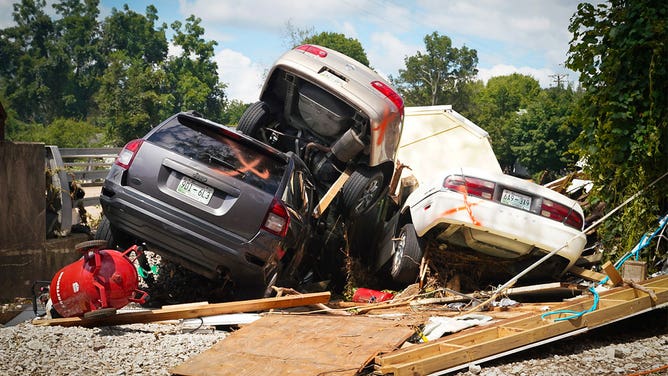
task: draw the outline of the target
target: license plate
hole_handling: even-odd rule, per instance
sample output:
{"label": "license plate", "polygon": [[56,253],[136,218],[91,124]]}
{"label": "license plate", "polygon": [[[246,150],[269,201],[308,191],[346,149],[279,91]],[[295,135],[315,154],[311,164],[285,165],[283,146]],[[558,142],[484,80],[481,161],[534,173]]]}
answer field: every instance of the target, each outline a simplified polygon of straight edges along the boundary
{"label": "license plate", "polygon": [[333,83],[337,85],[342,86],[345,82],[344,80],[330,72],[326,70],[325,70],[321,72],[320,71],[320,75],[328,79]]}
{"label": "license plate", "polygon": [[202,185],[192,179],[183,176],[177,187],[176,191],[188,197],[206,205],[209,203],[213,195],[214,190],[210,187]]}
{"label": "license plate", "polygon": [[504,189],[502,195],[501,199],[501,203],[517,208],[525,210],[530,210],[531,204],[531,197],[511,191]]}

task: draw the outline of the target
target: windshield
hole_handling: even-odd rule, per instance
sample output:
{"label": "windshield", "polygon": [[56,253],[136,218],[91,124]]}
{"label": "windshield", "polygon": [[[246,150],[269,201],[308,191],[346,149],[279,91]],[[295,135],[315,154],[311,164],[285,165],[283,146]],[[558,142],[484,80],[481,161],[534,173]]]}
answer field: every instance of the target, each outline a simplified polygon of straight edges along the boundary
{"label": "windshield", "polygon": [[177,119],[164,125],[150,136],[147,141],[166,149],[202,163],[224,175],[232,177],[261,189],[270,194],[275,194],[285,171],[286,161],[268,151],[250,144],[246,144],[226,133],[223,129],[195,121],[185,121],[181,123]]}

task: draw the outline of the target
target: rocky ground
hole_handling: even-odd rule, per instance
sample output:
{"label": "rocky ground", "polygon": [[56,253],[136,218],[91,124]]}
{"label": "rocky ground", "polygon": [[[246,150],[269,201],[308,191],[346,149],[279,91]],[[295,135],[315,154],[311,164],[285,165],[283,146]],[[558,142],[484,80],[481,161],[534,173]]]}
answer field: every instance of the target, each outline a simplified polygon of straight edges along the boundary
{"label": "rocky ground", "polygon": [[[209,348],[218,341],[223,340],[228,333],[229,328],[204,327],[196,330],[184,327],[180,324],[138,324],[89,329],[77,327],[45,327],[24,323],[16,326],[0,328],[0,375],[15,376],[102,375],[169,375],[170,370],[187,359]],[[590,332],[532,349],[491,362],[473,366],[451,375],[517,375],[615,375],[668,374],[668,310],[662,309],[624,320]],[[650,374],[642,372],[656,370]]]}
{"label": "rocky ground", "polygon": [[[0,327],[0,376],[33,376],[98,375],[112,376],[133,375],[169,375],[171,370],[189,358],[206,350],[227,336],[233,327],[186,327],[182,323],[174,322],[167,324],[137,324],[98,328],[62,327],[45,327],[24,323],[9,327]],[[631,318],[579,335],[503,357],[494,361],[473,365],[449,376],[480,375],[492,376],[511,375],[517,376],[578,375],[653,375],[668,374],[668,309],[660,309]],[[191,301],[217,301],[214,289],[204,288],[208,282],[200,281],[192,275],[182,275],[167,263],[161,263],[159,277],[150,292],[157,298],[156,305],[184,302],[185,296]],[[152,265],[160,261],[154,256],[149,258]],[[199,295],[208,290],[211,294]],[[142,281],[142,287],[149,287]]]}

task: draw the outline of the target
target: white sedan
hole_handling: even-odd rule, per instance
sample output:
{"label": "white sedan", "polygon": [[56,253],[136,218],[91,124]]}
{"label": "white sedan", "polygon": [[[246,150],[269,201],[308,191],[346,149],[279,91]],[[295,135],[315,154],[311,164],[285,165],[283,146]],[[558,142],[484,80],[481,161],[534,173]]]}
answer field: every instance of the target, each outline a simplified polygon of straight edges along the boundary
{"label": "white sedan", "polygon": [[392,262],[392,275],[401,279],[414,277],[415,259],[422,256],[421,243],[426,238],[466,247],[491,256],[507,259],[512,259],[538,252],[541,256],[559,248],[553,258],[561,275],[578,260],[586,244],[586,237],[583,232],[584,218],[582,209],[577,202],[546,187],[508,175],[472,168],[461,168],[443,172],[434,180],[422,185],[409,195],[403,208],[410,211],[411,223],[407,223],[400,231]]}

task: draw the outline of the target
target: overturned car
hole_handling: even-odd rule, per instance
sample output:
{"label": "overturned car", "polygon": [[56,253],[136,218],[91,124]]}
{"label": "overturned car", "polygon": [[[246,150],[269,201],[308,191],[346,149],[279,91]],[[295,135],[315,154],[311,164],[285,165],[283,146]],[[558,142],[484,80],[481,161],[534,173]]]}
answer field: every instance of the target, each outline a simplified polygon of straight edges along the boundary
{"label": "overturned car", "polygon": [[392,177],[403,118],[403,100],[382,77],[368,67],[339,52],[318,45],[302,45],[283,54],[275,63],[269,72],[257,102],[251,105],[241,117],[237,129],[284,152],[291,151],[304,160],[312,173],[320,190],[325,192],[349,168],[350,176],[341,189],[339,207],[346,217],[356,217],[375,204]]}

